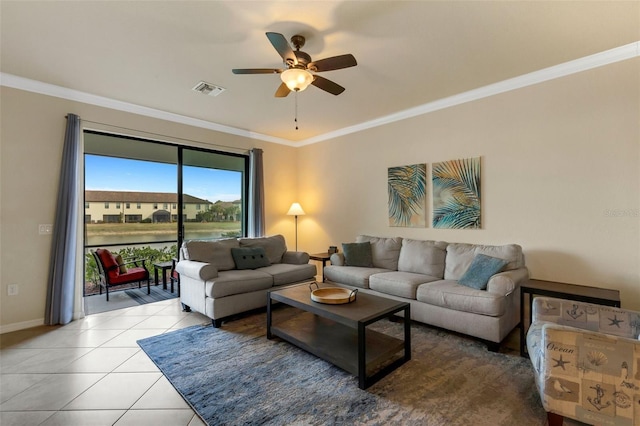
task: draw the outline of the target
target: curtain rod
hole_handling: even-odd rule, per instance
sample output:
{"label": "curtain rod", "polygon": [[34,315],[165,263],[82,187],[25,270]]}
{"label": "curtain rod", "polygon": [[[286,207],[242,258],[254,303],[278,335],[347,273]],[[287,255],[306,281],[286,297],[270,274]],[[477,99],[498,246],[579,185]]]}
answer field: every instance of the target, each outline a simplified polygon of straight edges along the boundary
{"label": "curtain rod", "polygon": [[[211,144],[206,142],[193,140],[185,138],[173,136],[165,135],[159,133],[155,133],[142,130],[135,129],[94,121],[83,119],[80,116],[81,122],[83,122],[105,126],[126,131],[135,132],[157,137],[164,138],[168,139],[168,141],[180,141],[206,145],[206,147],[213,147],[234,150],[240,153],[246,154],[250,152],[251,149],[247,148],[241,148],[230,146],[215,144]],[[64,117],[68,119],[68,114]]]}

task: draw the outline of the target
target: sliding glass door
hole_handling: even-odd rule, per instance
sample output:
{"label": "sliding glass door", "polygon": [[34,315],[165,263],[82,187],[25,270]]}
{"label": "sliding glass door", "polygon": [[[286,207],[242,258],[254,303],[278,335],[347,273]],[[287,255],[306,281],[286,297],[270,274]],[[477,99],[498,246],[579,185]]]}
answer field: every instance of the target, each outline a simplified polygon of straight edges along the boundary
{"label": "sliding glass door", "polygon": [[182,227],[181,240],[202,239],[215,239],[245,236],[246,210],[245,205],[246,171],[248,167],[248,157],[185,148],[181,148],[181,173]]}
{"label": "sliding glass door", "polygon": [[84,135],[85,157],[85,240],[86,278],[85,295],[97,291],[95,266],[89,250],[104,247],[117,254],[146,258],[150,271],[154,262],[166,261],[177,255],[177,249],[184,240],[197,239],[216,239],[246,235],[246,213],[245,202],[247,194],[248,156],[180,146],[172,144],[86,131]]}

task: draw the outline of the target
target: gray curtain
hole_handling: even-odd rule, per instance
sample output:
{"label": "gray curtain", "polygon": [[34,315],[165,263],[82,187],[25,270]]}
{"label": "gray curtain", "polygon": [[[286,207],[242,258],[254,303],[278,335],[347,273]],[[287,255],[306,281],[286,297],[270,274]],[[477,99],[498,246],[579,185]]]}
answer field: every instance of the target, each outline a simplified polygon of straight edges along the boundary
{"label": "gray curtain", "polygon": [[78,216],[78,198],[80,146],[81,131],[80,118],[70,113],[67,117],[67,123],[64,144],[57,202],[56,215],[54,224],[46,306],[45,324],[52,325],[69,323],[73,318],[75,285],[76,281],[77,234]]}
{"label": "gray curtain", "polygon": [[262,149],[255,148],[250,151],[249,190],[248,211],[249,215],[248,220],[248,237],[257,237],[264,236],[265,232],[264,203],[263,159],[262,156],[263,152]]}

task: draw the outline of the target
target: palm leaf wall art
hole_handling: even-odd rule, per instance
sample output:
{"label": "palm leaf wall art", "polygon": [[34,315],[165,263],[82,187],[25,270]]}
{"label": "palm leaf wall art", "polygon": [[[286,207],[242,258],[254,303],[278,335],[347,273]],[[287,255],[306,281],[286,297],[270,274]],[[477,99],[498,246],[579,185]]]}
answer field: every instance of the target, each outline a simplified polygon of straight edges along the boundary
{"label": "palm leaf wall art", "polygon": [[466,229],[476,229],[481,227],[481,196],[480,173],[480,157],[434,163],[432,170],[433,196],[433,228]]}
{"label": "palm leaf wall art", "polygon": [[401,227],[426,227],[426,164],[411,165],[388,168],[388,191],[389,225]]}

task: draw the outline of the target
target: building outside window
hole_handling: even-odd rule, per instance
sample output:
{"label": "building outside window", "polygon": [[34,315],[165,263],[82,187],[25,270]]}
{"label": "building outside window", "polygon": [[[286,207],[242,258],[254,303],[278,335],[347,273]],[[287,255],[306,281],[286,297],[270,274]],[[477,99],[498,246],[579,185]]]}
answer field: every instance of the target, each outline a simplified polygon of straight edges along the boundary
{"label": "building outside window", "polygon": [[141,209],[141,204],[139,201],[137,204],[137,209]]}
{"label": "building outside window", "polygon": [[104,208],[107,209],[109,209],[109,202],[105,202],[104,204]]}
{"label": "building outside window", "polygon": [[127,202],[125,205],[126,210],[127,209],[130,209],[130,203]]}

